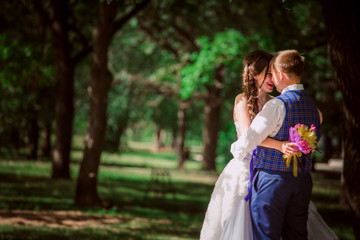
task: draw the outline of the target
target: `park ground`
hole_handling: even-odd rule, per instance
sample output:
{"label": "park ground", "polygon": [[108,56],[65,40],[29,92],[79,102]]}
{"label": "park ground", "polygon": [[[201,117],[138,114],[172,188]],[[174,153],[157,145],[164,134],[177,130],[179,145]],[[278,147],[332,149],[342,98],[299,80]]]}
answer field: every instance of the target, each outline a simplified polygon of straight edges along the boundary
{"label": "park ground", "polygon": [[[82,158],[81,140],[75,140],[71,156],[71,180],[50,180],[51,164],[49,160],[28,160],[20,154],[16,157],[0,157],[0,240],[11,239],[99,239],[106,240],[115,239],[134,240],[141,239],[192,240],[199,239],[199,234],[206,209],[213,187],[219,172],[208,172],[200,170],[201,164],[190,156],[190,160],[185,163],[185,170],[181,171],[177,170],[176,156],[172,151],[164,149],[161,153],[151,151],[152,143],[139,143],[129,142],[128,148],[120,153],[104,152],[102,156],[98,182],[98,192],[102,199],[110,199],[115,203],[110,209],[78,207],[73,202],[79,164]],[[354,240],[350,214],[348,206],[339,203],[340,187],[340,174],[337,168],[332,170],[324,166],[313,174],[314,185],[312,200],[327,223],[342,240]],[[193,152],[200,150],[193,147]]]}

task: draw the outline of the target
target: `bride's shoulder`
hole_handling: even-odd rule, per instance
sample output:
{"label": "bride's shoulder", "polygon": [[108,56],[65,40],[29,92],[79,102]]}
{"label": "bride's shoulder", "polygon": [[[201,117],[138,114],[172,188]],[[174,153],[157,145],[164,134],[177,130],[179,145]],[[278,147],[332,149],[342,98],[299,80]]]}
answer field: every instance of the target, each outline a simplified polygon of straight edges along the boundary
{"label": "bride's shoulder", "polygon": [[235,99],[234,110],[234,119],[240,119],[245,116],[243,115],[248,115],[249,110],[248,109],[247,99],[244,93],[241,93],[237,95]]}
{"label": "bride's shoulder", "polygon": [[247,101],[247,97],[246,99],[245,93],[241,93],[237,95],[235,99],[235,104],[234,104],[236,109],[244,111],[248,111]]}
{"label": "bride's shoulder", "polygon": [[235,99],[235,103],[237,106],[238,103],[247,102],[246,99],[245,93],[241,93],[237,95]]}

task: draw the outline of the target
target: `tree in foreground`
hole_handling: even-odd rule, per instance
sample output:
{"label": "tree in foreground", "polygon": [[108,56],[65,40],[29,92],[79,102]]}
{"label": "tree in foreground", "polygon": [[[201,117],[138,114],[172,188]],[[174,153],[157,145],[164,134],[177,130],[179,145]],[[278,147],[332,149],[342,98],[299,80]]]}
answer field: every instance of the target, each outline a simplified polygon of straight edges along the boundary
{"label": "tree in foreground", "polygon": [[328,30],[329,34],[329,55],[337,79],[343,95],[343,134],[344,156],[344,162],[343,171],[345,191],[350,208],[353,216],[354,229],[356,240],[360,240],[360,180],[359,176],[360,170],[360,126],[360,114],[359,110],[360,100],[359,94],[360,84],[359,80],[360,78],[359,59],[360,53],[360,18],[357,9],[351,1],[326,0],[322,0],[323,12]]}
{"label": "tree in foreground", "polygon": [[76,190],[75,203],[78,205],[102,205],[107,204],[99,198],[97,191],[98,170],[105,137],[107,116],[108,94],[113,78],[112,74],[108,68],[108,50],[114,35],[121,28],[140,10],[150,1],[147,0],[135,5],[133,9],[116,20],[118,12],[116,1],[112,1],[108,4],[106,0],[99,4],[99,21],[95,29],[93,38],[93,53],[91,63],[90,90],[90,116],[88,129],[85,138],[85,146],[83,159],[80,167]]}

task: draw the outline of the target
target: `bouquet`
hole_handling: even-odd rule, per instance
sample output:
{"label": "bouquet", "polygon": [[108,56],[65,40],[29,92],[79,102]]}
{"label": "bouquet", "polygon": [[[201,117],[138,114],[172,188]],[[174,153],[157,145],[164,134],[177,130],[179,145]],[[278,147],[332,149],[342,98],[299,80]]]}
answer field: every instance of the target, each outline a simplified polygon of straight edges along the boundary
{"label": "bouquet", "polygon": [[289,132],[289,141],[297,144],[298,145],[293,148],[299,151],[295,154],[290,156],[285,154],[283,156],[286,160],[286,166],[289,167],[292,159],[294,164],[293,170],[293,174],[296,178],[298,170],[298,164],[297,157],[299,157],[303,154],[308,154],[315,151],[316,147],[317,140],[316,131],[316,127],[312,124],[310,128],[303,124],[297,124],[293,127],[290,127]]}

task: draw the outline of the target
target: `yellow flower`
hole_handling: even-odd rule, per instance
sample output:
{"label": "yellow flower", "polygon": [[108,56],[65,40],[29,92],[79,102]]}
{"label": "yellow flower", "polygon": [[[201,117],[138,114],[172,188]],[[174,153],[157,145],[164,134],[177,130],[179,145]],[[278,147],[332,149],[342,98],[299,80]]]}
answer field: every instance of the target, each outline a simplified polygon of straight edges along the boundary
{"label": "yellow flower", "polygon": [[312,149],[315,149],[316,148],[316,144],[317,140],[316,142],[317,137],[315,132],[311,131],[308,131],[303,134],[305,135],[301,135],[304,140],[308,142]]}

